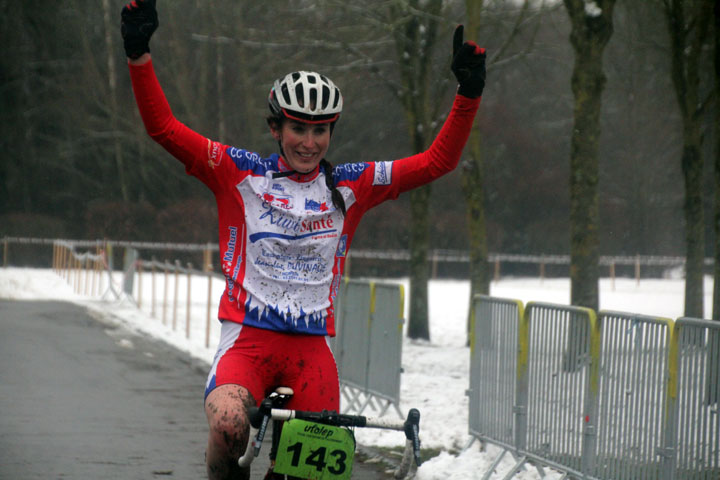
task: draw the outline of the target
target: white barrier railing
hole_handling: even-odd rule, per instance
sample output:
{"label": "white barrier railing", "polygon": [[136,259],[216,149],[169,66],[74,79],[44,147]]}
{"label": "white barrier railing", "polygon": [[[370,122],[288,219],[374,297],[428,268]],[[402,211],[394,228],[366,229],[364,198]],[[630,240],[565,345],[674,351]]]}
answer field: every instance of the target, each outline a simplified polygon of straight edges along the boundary
{"label": "white barrier railing", "polygon": [[[199,252],[203,254],[203,270],[209,269],[213,253],[218,251],[218,246],[214,244],[166,243],[104,240],[61,240],[15,237],[5,237],[1,240],[3,244],[3,267],[9,264],[11,244],[28,245],[52,245],[56,242],[60,241],[77,248],[94,248],[98,250],[112,248],[127,248],[146,251],[168,251]],[[608,268],[608,276],[614,281],[616,274],[616,268],[620,266],[633,267],[636,280],[640,281],[643,269],[649,267],[681,268],[685,266],[685,256],[659,256],[645,255],[623,256],[599,256],[599,265]],[[550,265],[570,265],[570,255],[489,253],[487,262],[493,266],[493,278],[497,281],[502,276],[502,264],[529,264],[538,266],[538,275],[541,279],[545,277],[546,267]],[[353,261],[366,260],[409,261],[411,253],[407,250],[381,250],[353,249],[349,252],[346,264],[346,276],[350,276],[350,268]],[[439,263],[469,263],[470,257],[468,251],[442,249],[429,250],[428,260],[432,268],[432,277],[436,279]],[[711,267],[714,263],[713,258],[706,258],[704,264]]]}

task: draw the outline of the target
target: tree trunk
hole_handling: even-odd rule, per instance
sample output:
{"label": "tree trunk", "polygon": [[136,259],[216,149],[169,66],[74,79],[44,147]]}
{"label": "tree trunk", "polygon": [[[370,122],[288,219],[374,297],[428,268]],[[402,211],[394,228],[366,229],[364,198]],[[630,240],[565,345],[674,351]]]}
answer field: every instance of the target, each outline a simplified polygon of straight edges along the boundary
{"label": "tree trunk", "polygon": [[[431,52],[435,46],[442,3],[441,0],[425,2],[414,0],[408,5],[399,2],[391,5],[389,18],[405,18],[403,26],[394,28],[394,36],[402,86],[401,90],[398,94],[403,106],[414,153],[422,152],[429,146],[430,132],[432,121],[429,115],[431,99],[429,84],[430,68],[432,57]],[[428,291],[429,269],[428,260],[429,238],[429,206],[431,191],[431,185],[426,185],[411,192],[411,227],[410,254],[411,258],[410,297],[410,308],[407,334],[409,338],[429,340]]]}
{"label": "tree trunk", "polygon": [[715,83],[715,116],[714,120],[715,140],[715,161],[714,165],[715,193],[715,201],[714,228],[715,236],[713,304],[712,320],[720,320],[720,1],[716,1],[714,9],[714,61]]}
{"label": "tree trunk", "polygon": [[700,149],[700,141],[699,130],[696,137],[693,133],[688,133],[685,139],[682,158],[682,167],[685,183],[685,202],[684,207],[686,223],[686,256],[685,303],[684,316],[696,318],[702,318],[704,314],[703,309],[703,278],[705,242],[704,235],[705,230],[702,185],[703,158]]}
{"label": "tree trunk", "polygon": [[[714,8],[714,55],[715,91],[715,116],[714,120],[715,142],[715,160],[714,164],[715,194],[714,198],[715,204],[714,226],[715,238],[713,305],[712,320],[720,320],[720,0],[716,0]],[[720,361],[711,362],[707,374],[706,381],[708,386],[706,394],[706,404],[710,405],[720,401],[720,375],[718,371],[720,367]],[[709,330],[708,347],[713,351],[720,351],[720,332],[716,330]]]}
{"label": "tree trunk", "polygon": [[615,0],[595,1],[596,10],[590,9],[583,0],[564,0],[572,25],[570,40],[575,52],[575,60],[572,78],[572,89],[574,96],[574,125],[571,141],[571,160],[570,183],[571,205],[570,217],[571,241],[571,304],[598,310],[599,305],[598,282],[598,195],[597,191],[598,175],[598,149],[600,133],[600,118],[602,94],[606,80],[603,70],[602,58],[603,52],[613,32],[612,15]]}
{"label": "tree trunk", "polygon": [[129,193],[125,174],[125,170],[121,140],[119,133],[118,116],[117,91],[117,75],[115,67],[114,44],[114,38],[117,33],[118,28],[111,23],[111,16],[109,0],[102,0],[105,40],[107,52],[108,78],[107,77],[110,99],[110,121],[113,137],[113,154],[116,166],[117,179],[122,199],[125,203],[129,202]]}
{"label": "tree trunk", "polygon": [[683,151],[681,161],[685,187],[685,200],[684,207],[686,226],[686,251],[685,316],[703,318],[703,268],[705,244],[704,235],[704,211],[702,197],[703,185],[702,176],[703,168],[701,124],[702,103],[700,99],[700,85],[699,64],[703,49],[706,43],[714,0],[700,0],[689,5],[681,0],[663,0],[670,38],[671,74],[675,91],[683,122]]}
{"label": "tree trunk", "polygon": [[430,340],[428,310],[428,286],[429,276],[428,253],[429,238],[428,231],[429,217],[428,213],[431,190],[430,185],[425,185],[410,192],[411,201],[410,268],[411,272],[409,325],[407,334],[409,338]]}
{"label": "tree trunk", "polygon": [[[471,133],[466,150],[468,159],[461,165],[463,170],[461,182],[466,205],[466,214],[469,233],[470,308],[468,312],[467,321],[468,343],[470,339],[472,311],[472,298],[478,294],[488,294],[490,281],[484,203],[484,164],[481,151],[481,134],[478,128],[474,127]],[[478,32],[484,1],[466,0],[466,7],[468,22],[465,28],[467,39],[478,41]]]}

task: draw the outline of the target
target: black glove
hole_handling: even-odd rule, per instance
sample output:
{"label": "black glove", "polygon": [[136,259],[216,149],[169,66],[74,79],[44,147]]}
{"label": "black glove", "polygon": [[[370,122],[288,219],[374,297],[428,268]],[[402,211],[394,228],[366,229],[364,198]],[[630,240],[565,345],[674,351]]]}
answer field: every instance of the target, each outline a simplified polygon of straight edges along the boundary
{"label": "black glove", "polygon": [[124,6],[121,13],[121,31],[127,56],[131,59],[136,59],[145,53],[150,53],[149,41],[153,33],[159,25],[157,13],[155,8],[156,0],[134,0]]}
{"label": "black glove", "polygon": [[485,49],[478,46],[475,42],[471,41],[463,43],[463,36],[464,29],[463,25],[459,25],[455,31],[453,41],[453,57],[451,68],[459,83],[458,94],[471,98],[477,98],[481,96],[484,88],[486,73],[485,65],[486,53]]}

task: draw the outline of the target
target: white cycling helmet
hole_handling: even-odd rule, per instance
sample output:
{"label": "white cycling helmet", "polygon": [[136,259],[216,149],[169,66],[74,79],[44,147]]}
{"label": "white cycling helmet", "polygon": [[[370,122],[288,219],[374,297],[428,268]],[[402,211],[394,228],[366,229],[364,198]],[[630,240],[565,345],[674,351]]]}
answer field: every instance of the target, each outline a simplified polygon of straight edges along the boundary
{"label": "white cycling helmet", "polygon": [[342,110],[343,100],[339,88],[328,78],[315,72],[297,71],[275,81],[268,98],[269,107],[273,116],[280,117],[285,117],[307,123],[332,123],[337,121]]}

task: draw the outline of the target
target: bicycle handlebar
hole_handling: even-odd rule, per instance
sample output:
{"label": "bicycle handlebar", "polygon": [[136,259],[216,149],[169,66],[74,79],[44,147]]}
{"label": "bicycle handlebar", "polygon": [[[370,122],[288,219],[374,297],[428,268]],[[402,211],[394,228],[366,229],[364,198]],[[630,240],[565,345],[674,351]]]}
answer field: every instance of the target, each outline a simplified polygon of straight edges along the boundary
{"label": "bicycle handlebar", "polygon": [[350,415],[326,410],[319,412],[292,410],[280,408],[274,408],[274,404],[282,403],[282,400],[267,398],[261,403],[260,407],[251,407],[249,414],[249,418],[251,426],[250,437],[246,450],[237,463],[242,467],[249,466],[253,459],[258,456],[265,433],[270,420],[288,421],[295,418],[333,426],[388,429],[405,432],[406,443],[401,463],[395,473],[395,478],[404,478],[410,468],[410,464],[413,458],[417,466],[421,465],[420,452],[419,428],[420,412],[414,408],[409,411],[407,417],[404,421],[377,417],[367,417],[360,415]]}

